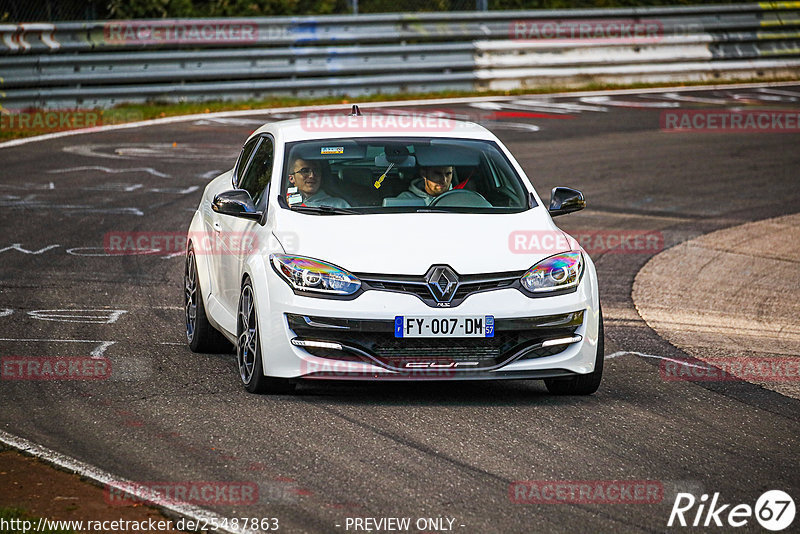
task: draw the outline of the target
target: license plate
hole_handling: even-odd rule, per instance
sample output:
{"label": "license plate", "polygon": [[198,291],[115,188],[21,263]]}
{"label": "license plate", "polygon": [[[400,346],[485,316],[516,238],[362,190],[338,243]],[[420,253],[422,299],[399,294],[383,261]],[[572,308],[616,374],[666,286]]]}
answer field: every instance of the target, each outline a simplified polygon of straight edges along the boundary
{"label": "license plate", "polygon": [[394,334],[398,338],[423,337],[456,337],[494,337],[494,317],[490,315],[484,316],[450,317],[432,317],[396,316]]}

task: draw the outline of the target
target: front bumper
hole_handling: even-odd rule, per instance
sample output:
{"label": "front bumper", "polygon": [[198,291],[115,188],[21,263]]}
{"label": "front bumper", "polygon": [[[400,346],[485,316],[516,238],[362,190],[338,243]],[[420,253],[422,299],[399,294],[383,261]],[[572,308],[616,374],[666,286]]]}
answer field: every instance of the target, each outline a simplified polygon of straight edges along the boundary
{"label": "front bumper", "polygon": [[[591,266],[575,292],[543,298],[531,298],[516,289],[504,289],[471,295],[455,308],[433,309],[412,295],[380,291],[366,291],[357,298],[348,301],[307,297],[295,294],[271,269],[266,272],[269,300],[257,293],[256,298],[263,335],[261,336],[264,374],[277,377],[358,380],[463,380],[567,377],[594,371],[598,331],[599,305],[595,272]],[[393,333],[395,315],[446,317],[492,315],[495,319],[495,338],[437,338],[395,339]],[[543,347],[545,341],[572,339],[571,341]]]}
{"label": "front bumper", "polygon": [[317,357],[344,362],[363,362],[403,374],[417,375],[425,371],[447,372],[453,375],[467,373],[479,373],[498,370],[515,361],[551,356],[564,351],[571,344],[581,341],[582,337],[578,332],[584,321],[584,310],[558,315],[495,320],[494,336],[489,338],[396,338],[394,321],[378,320],[357,320],[290,314],[286,314],[289,329],[297,335],[290,342]]}

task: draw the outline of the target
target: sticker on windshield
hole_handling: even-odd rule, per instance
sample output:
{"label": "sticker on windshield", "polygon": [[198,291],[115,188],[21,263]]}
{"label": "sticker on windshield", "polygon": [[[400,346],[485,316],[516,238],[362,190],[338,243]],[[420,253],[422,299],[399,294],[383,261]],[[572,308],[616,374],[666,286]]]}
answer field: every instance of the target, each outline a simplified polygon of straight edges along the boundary
{"label": "sticker on windshield", "polygon": [[344,152],[344,147],[322,147],[321,150],[321,155],[343,154]]}
{"label": "sticker on windshield", "polygon": [[303,202],[302,195],[299,193],[295,194],[288,195],[288,196],[287,200],[290,205],[298,204]]}

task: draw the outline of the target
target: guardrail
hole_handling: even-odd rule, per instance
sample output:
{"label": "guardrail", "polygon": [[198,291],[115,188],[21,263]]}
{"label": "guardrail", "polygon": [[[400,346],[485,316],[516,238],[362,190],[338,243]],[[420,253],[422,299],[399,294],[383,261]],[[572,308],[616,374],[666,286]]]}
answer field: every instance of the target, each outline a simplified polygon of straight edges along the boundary
{"label": "guardrail", "polygon": [[309,96],[450,90],[503,89],[547,85],[571,85],[590,81],[611,82],[705,80],[717,78],[792,77],[800,75],[800,1],[704,6],[531,11],[230,19],[148,20],[45,24],[35,23],[0,25],[0,104],[8,109],[39,108],[108,107],[121,102],[262,98],[277,95]]}

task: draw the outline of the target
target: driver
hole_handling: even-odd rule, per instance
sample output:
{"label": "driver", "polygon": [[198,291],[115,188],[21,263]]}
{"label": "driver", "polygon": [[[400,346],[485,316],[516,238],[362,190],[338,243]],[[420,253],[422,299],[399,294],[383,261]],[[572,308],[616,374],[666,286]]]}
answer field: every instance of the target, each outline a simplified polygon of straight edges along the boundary
{"label": "driver", "polygon": [[321,166],[318,161],[296,158],[290,167],[292,171],[288,176],[290,184],[296,188],[296,192],[289,189],[289,204],[296,204],[301,203],[306,206],[329,206],[339,208],[350,208],[349,203],[343,199],[331,196],[321,189],[322,177]]}
{"label": "driver", "polygon": [[453,166],[439,166],[435,167],[421,167],[420,172],[421,178],[413,181],[409,186],[409,190],[402,193],[395,198],[401,199],[414,199],[418,198],[423,199],[426,205],[430,205],[433,200],[440,195],[448,191],[452,190],[452,182],[454,174]]}

